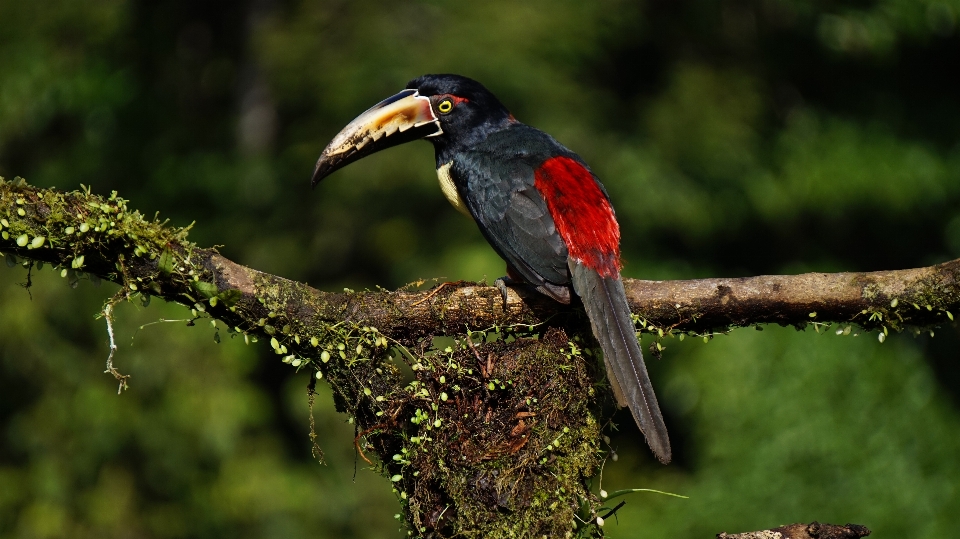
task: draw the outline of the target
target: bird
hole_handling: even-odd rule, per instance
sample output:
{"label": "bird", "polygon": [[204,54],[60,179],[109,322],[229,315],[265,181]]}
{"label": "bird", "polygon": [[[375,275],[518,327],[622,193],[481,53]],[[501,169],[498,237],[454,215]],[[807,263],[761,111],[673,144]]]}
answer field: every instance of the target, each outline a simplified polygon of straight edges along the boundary
{"label": "bird", "polygon": [[416,77],[403,90],[368,109],[343,128],[325,148],[317,162],[311,182],[313,186],[337,170],[368,155],[410,141],[424,139],[434,144],[439,187],[452,206],[475,221],[485,239],[507,264],[507,276],[496,281],[505,302],[507,287],[525,284],[560,303],[570,305],[573,293],[580,298],[604,357],[608,378],[619,407],[627,406],[655,456],[666,465],[672,458],[667,430],[643,358],[621,277],[620,230],[607,191],[582,158],[546,133],[517,120],[491,91],[475,80],[460,75],[436,74]]}

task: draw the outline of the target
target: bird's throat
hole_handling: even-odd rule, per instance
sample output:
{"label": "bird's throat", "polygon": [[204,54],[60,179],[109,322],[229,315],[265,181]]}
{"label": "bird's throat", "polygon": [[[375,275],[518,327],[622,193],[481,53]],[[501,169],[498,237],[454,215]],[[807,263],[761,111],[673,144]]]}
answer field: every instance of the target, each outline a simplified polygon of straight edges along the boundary
{"label": "bird's throat", "polygon": [[452,161],[438,167],[437,172],[440,186],[443,193],[453,207],[468,217],[472,218],[463,200],[459,194],[450,172],[452,165]]}

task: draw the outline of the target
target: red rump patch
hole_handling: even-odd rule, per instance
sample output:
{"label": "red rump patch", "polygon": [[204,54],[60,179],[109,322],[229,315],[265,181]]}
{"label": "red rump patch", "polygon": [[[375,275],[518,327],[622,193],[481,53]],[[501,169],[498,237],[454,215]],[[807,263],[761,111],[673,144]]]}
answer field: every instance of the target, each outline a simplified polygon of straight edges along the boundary
{"label": "red rump patch", "polygon": [[619,253],[619,227],[610,204],[592,175],[583,165],[568,157],[553,157],[544,162],[535,172],[535,186],[544,198],[558,230],[566,245],[570,256],[597,272],[601,277],[617,277],[621,268]]}

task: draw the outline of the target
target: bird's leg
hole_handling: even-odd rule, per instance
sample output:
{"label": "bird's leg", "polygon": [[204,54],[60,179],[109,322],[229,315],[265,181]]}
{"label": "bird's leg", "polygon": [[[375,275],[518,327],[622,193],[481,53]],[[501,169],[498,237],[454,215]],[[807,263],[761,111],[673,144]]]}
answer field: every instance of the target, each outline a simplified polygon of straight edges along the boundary
{"label": "bird's leg", "polygon": [[507,264],[506,270],[508,275],[498,278],[494,283],[500,292],[502,300],[502,307],[505,312],[507,310],[508,302],[508,290],[511,285],[519,285],[524,283],[518,272],[509,264]]}
{"label": "bird's leg", "polygon": [[502,309],[506,312],[508,305],[508,297],[509,285],[521,284],[508,276],[504,276],[495,280],[494,284],[500,292],[502,300]]}

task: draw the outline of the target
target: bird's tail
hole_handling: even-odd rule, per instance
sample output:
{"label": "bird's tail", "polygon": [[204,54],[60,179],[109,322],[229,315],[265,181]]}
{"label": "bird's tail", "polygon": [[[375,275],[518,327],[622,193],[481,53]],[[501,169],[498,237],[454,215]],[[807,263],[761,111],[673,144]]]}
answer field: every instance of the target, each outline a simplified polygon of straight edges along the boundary
{"label": "bird's tail", "polygon": [[667,430],[644,363],[622,282],[619,277],[602,277],[595,271],[574,260],[570,260],[569,264],[574,289],[582,300],[595,336],[601,345],[609,378],[619,405],[629,407],[636,422],[643,433],[649,446],[659,460],[666,465],[672,458]]}

